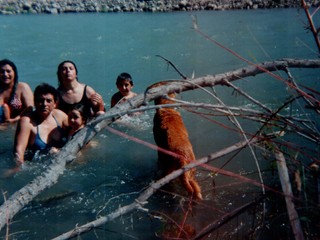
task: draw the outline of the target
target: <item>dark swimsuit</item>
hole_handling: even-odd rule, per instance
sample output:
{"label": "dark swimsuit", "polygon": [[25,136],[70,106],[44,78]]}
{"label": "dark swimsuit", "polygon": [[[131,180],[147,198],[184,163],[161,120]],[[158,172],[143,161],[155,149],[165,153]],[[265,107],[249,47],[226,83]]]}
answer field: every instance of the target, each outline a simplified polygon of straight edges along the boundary
{"label": "dark swimsuit", "polygon": [[83,95],[80,101],[76,103],[70,104],[64,101],[62,97],[60,95],[59,104],[59,109],[68,114],[70,110],[74,109],[74,108],[77,104],[81,104],[84,105],[85,110],[85,114],[89,117],[90,117],[93,115],[91,109],[91,102],[89,98],[88,98],[86,93],[87,85],[85,85]]}

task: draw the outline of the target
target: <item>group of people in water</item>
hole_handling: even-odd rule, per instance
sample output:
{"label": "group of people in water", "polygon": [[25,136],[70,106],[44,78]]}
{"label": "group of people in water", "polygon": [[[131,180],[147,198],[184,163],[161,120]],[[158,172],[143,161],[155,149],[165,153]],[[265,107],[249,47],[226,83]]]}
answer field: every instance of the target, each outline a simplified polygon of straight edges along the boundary
{"label": "group of people in water", "polygon": [[[46,83],[39,84],[33,92],[28,84],[24,82],[19,82],[17,69],[14,63],[7,59],[0,60],[0,123],[13,123],[17,122],[14,145],[14,158],[18,166],[24,163],[26,152],[30,150],[31,152],[42,151],[56,152],[60,148],[81,129],[84,127],[88,120],[104,113],[105,111],[105,105],[102,96],[91,87],[78,81],[78,71],[74,62],[70,61],[64,61],[59,64],[57,72],[58,82],[58,89]],[[111,101],[111,107],[137,95],[132,90],[133,84],[132,77],[127,73],[121,73],[116,80],[116,85],[119,91],[112,96]]]}

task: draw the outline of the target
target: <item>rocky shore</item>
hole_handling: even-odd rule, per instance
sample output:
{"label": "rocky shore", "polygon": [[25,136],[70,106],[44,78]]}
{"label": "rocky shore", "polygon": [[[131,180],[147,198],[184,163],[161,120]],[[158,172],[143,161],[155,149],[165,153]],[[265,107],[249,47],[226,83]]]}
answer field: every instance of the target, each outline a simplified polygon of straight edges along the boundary
{"label": "rocky shore", "polygon": [[[0,0],[0,14],[38,14],[42,13],[51,14],[74,13],[87,12],[158,12],[181,11],[214,10],[245,9],[284,8],[300,6],[300,1],[296,0]],[[320,5],[320,0],[309,0],[308,5],[316,7]]]}

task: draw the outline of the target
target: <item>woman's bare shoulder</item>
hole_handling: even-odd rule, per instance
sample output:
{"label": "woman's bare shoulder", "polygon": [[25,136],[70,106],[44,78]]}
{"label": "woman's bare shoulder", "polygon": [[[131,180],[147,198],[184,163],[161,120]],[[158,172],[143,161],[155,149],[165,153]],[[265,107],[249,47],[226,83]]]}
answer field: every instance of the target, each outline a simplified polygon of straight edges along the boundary
{"label": "woman's bare shoulder", "polygon": [[53,115],[57,117],[64,117],[62,118],[67,117],[67,114],[61,110],[60,109],[56,109],[56,108],[52,110]]}
{"label": "woman's bare shoulder", "polygon": [[17,87],[22,88],[29,88],[30,90],[30,87],[28,83],[24,82],[18,82]]}
{"label": "woman's bare shoulder", "polygon": [[96,92],[91,86],[87,85],[86,92],[87,96],[90,96],[96,93]]}
{"label": "woman's bare shoulder", "polygon": [[23,126],[32,125],[36,123],[36,117],[34,116],[34,112],[29,112],[27,113],[26,113],[20,117],[19,121],[20,125],[25,125]]}
{"label": "woman's bare shoulder", "polygon": [[17,85],[17,90],[16,88],[17,92],[19,92],[17,91],[22,92],[28,91],[31,92],[29,91],[33,92],[32,91],[30,87],[29,84],[28,84],[24,82],[19,82]]}

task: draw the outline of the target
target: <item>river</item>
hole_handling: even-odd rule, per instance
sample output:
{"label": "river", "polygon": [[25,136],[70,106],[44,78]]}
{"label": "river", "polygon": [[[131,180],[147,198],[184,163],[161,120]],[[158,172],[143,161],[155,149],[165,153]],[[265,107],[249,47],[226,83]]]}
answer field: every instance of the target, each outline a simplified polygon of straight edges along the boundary
{"label": "river", "polygon": [[[20,81],[28,82],[32,89],[44,81],[57,87],[57,65],[64,60],[72,60],[77,64],[79,81],[88,84],[101,94],[106,104],[106,109],[110,109],[110,98],[116,91],[115,81],[118,74],[125,72],[132,74],[135,93],[141,93],[150,85],[156,82],[169,79],[180,79],[179,75],[157,55],[167,58],[183,73],[190,78],[218,74],[248,65],[237,55],[256,63],[284,58],[317,58],[317,52],[313,37],[305,28],[306,18],[303,11],[295,9],[274,9],[270,10],[212,11],[160,13],[63,14],[59,15],[26,15],[0,16],[0,58],[8,58],[17,64]],[[143,145],[104,130],[80,154],[79,159],[70,165],[54,187],[44,192],[18,214],[10,225],[10,232],[14,239],[50,239],[62,233],[113,211],[119,207],[129,203],[151,182],[157,170],[157,153]],[[91,233],[84,235],[80,239],[157,239],[164,227],[160,218],[172,217],[178,222],[184,216],[187,205],[178,197],[172,199],[171,195],[159,192],[150,199],[149,214],[138,212],[124,216]],[[188,223],[198,230],[239,206],[259,197],[262,189],[247,183],[240,183],[230,177],[214,176],[206,169],[200,169],[197,176],[203,189],[205,200],[188,219]],[[196,114],[181,110],[197,157],[202,157],[238,142],[242,137]],[[283,83],[269,76],[260,76],[239,82],[238,86],[274,109],[290,95]],[[252,210],[239,216],[229,224],[210,235],[206,239],[248,239],[250,228],[258,222],[260,215]],[[29,162],[20,173],[9,179],[0,179],[0,190],[7,197],[45,170],[47,162],[43,162]],[[114,127],[130,135],[154,144],[152,132],[152,118],[154,112],[150,111]],[[256,165],[248,151],[243,151],[233,159],[225,158],[212,162],[218,168],[229,161],[224,169],[258,180]],[[0,131],[0,170],[12,167],[12,150],[15,125]],[[319,90],[320,70],[293,70],[294,75],[298,82]],[[238,106],[252,106],[248,101],[232,94],[232,89],[216,87],[217,94],[226,104]],[[200,91],[182,93],[182,100],[216,103],[212,97]],[[272,231],[264,229],[256,239],[278,238],[288,226]],[[199,30],[223,46],[218,45],[202,36],[193,29],[192,18],[197,20]],[[270,163],[262,160],[261,168],[269,175]],[[259,128],[244,120],[243,126],[251,130]],[[214,119],[231,126],[224,118],[218,116]],[[5,231],[1,230],[1,237],[5,237]],[[320,18],[315,16],[315,22],[320,22]]]}

